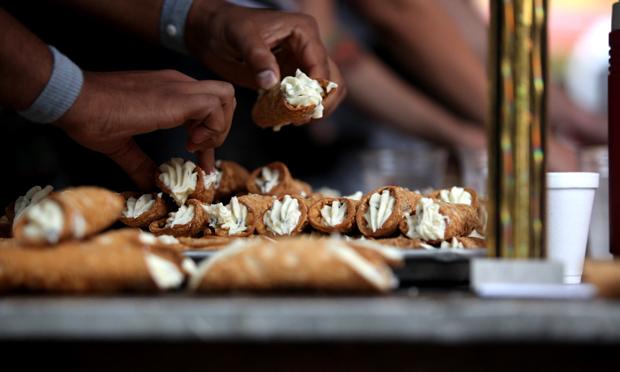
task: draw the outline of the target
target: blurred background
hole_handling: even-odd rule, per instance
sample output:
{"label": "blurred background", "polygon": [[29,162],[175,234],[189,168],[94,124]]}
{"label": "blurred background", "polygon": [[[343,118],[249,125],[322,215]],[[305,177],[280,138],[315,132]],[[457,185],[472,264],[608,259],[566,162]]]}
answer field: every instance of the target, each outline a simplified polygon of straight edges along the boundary
{"label": "blurred background", "polygon": [[[406,0],[312,0],[248,1],[232,1],[241,5],[307,13],[317,18],[326,47],[344,74],[349,93],[346,103],[329,119],[301,127],[287,127],[277,133],[260,129],[252,123],[249,113],[257,93],[237,88],[238,106],[229,140],[217,153],[218,158],[235,160],[250,169],[278,159],[287,163],[295,177],[307,180],[316,188],[331,187],[346,194],[387,184],[398,184],[415,189],[461,184],[473,187],[483,194],[486,188],[486,147],[484,131],[487,109],[486,81],[488,0],[446,0],[428,1]],[[607,248],[607,214],[606,87],[608,48],[612,0],[550,0],[549,28],[551,77],[549,115],[552,134],[548,155],[550,170],[584,170],[600,172],[602,181],[593,218],[593,239],[604,239],[592,245]],[[189,57],[166,51],[108,27],[99,20],[73,14],[58,1],[0,0],[0,4],[49,44],[53,44],[86,70],[103,71],[174,68],[201,80],[217,78]],[[109,159],[81,148],[53,126],[32,125],[8,110],[0,110],[0,155],[7,160],[0,203],[7,204],[34,184],[51,184],[57,187],[84,184],[96,184],[120,191],[135,189],[129,179]],[[178,129],[142,135],[137,142],[159,163],[173,156],[192,157],[184,149],[185,131]]]}

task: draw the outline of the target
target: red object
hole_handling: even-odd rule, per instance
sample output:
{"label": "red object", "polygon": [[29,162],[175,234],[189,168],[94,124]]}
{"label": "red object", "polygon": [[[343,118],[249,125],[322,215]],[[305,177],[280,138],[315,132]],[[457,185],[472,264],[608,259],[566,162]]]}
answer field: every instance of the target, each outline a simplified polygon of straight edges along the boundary
{"label": "red object", "polygon": [[620,29],[615,29],[610,34],[610,66],[608,80],[608,130],[610,193],[609,217],[610,247],[610,252],[615,256],[620,256]]}

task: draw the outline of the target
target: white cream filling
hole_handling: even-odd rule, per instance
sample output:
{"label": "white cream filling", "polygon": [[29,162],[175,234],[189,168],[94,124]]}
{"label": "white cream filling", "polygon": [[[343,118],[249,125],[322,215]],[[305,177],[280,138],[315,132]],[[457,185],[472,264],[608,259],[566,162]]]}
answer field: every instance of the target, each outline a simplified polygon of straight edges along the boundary
{"label": "white cream filling", "polygon": [[395,202],[395,198],[391,196],[389,190],[385,189],[380,193],[373,193],[369,199],[369,207],[364,216],[365,220],[373,232],[375,232],[382,227],[389,217],[393,212]]}
{"label": "white cream filling", "polygon": [[440,248],[445,249],[461,249],[465,248],[463,244],[455,237],[453,237],[451,241],[443,241],[440,246]]}
{"label": "white cream filling", "polygon": [[126,218],[137,218],[149,210],[153,207],[156,201],[151,194],[145,194],[138,198],[130,197],[126,200],[125,207],[122,212],[122,216]]}
{"label": "white cream filling", "polygon": [[407,216],[408,230],[406,235],[410,238],[434,241],[439,240],[444,240],[447,218],[439,213],[439,205],[433,202],[433,200],[429,198],[421,198],[417,205],[416,214],[412,216]]}
{"label": "white cream filling", "polygon": [[144,231],[140,231],[139,236],[139,240],[144,244],[151,245],[162,244],[166,245],[179,244],[179,241],[174,236],[168,235],[164,235],[156,236],[150,233]]}
{"label": "white cream filling", "polygon": [[165,225],[166,228],[171,228],[177,225],[184,225],[190,223],[194,217],[194,205],[183,205],[175,212],[170,213]]}
{"label": "white cream filling", "polygon": [[343,203],[338,200],[336,200],[329,204],[323,206],[320,212],[324,222],[328,226],[333,227],[343,223],[347,212],[347,207],[346,203]]}
{"label": "white cream filling", "polygon": [[183,205],[187,199],[196,189],[198,176],[196,166],[193,162],[184,160],[180,158],[173,158],[159,167],[160,173],[159,178],[168,189],[169,187],[172,197],[178,205]]}
{"label": "white cream filling", "polygon": [[471,206],[472,204],[472,195],[467,191],[463,188],[454,186],[449,190],[446,189],[440,190],[440,200],[447,203],[456,204],[463,204]]}
{"label": "white cream filling", "polygon": [[14,221],[22,214],[26,208],[39,202],[53,191],[53,187],[50,185],[48,185],[43,188],[39,186],[35,186],[31,188],[27,191],[25,195],[20,196],[16,199],[14,207]]}
{"label": "white cream filling", "polygon": [[183,283],[184,275],[174,263],[151,253],[145,253],[145,260],[151,277],[158,287],[160,289],[164,290],[178,288]]}
{"label": "white cream filling", "polygon": [[346,196],[344,196],[345,198],[356,201],[360,201],[363,196],[363,193],[360,191],[356,191],[356,192],[350,195]]}
{"label": "white cream filling", "polygon": [[329,244],[328,249],[334,253],[336,257],[346,264],[361,276],[370,282],[375,287],[381,290],[385,290],[395,288],[398,286],[398,279],[393,274],[386,278],[380,271],[353,249],[347,246],[343,243],[333,239]]}
{"label": "white cream filling", "polygon": [[268,167],[262,167],[260,177],[255,178],[255,183],[259,188],[262,193],[267,193],[271,191],[279,182],[279,177],[280,175],[278,169],[272,169]]}
{"label": "white cream filling", "polygon": [[289,235],[295,228],[298,225],[301,214],[299,207],[298,200],[287,195],[285,195],[282,201],[278,200],[274,200],[272,207],[264,214],[263,220],[267,228],[274,233],[278,235]]}
{"label": "white cream filling", "polygon": [[221,172],[215,170],[204,176],[204,185],[205,189],[210,189],[212,186],[217,188],[219,185],[221,181]]}
{"label": "white cream filling", "polygon": [[341,192],[335,189],[327,187],[321,187],[316,192],[316,193],[323,195],[327,197],[332,197],[336,198],[341,196],[342,195]]}
{"label": "white cream filling", "polygon": [[[280,87],[284,97],[288,103],[294,106],[308,106],[315,105],[315,108],[312,114],[312,118],[317,119],[323,117],[323,89],[317,80],[312,79],[300,70],[297,68],[295,76],[287,76],[282,81]],[[336,88],[337,84],[330,82],[325,89],[327,93]]]}
{"label": "white cream filling", "polygon": [[232,197],[229,204],[225,206],[221,203],[210,205],[203,205],[203,208],[209,217],[209,222],[210,226],[215,228],[218,227],[227,230],[229,235],[237,234],[246,231],[247,229],[246,221],[248,212],[247,207],[239,202],[237,197]]}
{"label": "white cream filling", "polygon": [[53,244],[58,242],[64,226],[64,220],[63,211],[59,204],[55,201],[46,199],[30,207],[22,214],[21,218],[26,218],[27,222],[24,227],[24,235],[32,239],[43,239],[49,243]]}

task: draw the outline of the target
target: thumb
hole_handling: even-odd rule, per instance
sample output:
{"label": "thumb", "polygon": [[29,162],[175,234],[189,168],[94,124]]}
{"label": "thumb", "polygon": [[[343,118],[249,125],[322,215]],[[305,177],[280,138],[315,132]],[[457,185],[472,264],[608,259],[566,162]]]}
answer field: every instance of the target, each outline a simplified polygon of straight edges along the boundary
{"label": "thumb", "polygon": [[241,54],[243,59],[252,71],[254,75],[257,86],[261,89],[269,89],[278,83],[280,79],[280,70],[276,59],[268,46],[261,37],[259,32],[254,27],[250,27],[250,30],[241,30],[241,28],[236,29],[233,36]]}
{"label": "thumb", "polygon": [[132,138],[129,138],[116,149],[113,152],[106,154],[115,162],[128,174],[140,189],[145,190],[151,190],[154,186],[154,176],[156,168],[156,164],[142,151]]}

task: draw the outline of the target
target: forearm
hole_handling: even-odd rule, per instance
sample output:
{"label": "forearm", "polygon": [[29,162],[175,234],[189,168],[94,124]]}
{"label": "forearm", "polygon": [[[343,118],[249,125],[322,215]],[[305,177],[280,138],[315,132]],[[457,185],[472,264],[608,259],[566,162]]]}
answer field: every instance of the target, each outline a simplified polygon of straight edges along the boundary
{"label": "forearm", "polygon": [[0,105],[17,110],[21,110],[30,106],[44,88],[50,77],[53,63],[49,47],[9,14],[0,7]]}
{"label": "forearm", "polygon": [[456,111],[470,119],[482,124],[486,115],[486,78],[484,67],[453,24],[451,17],[432,1],[420,0],[399,1],[389,0],[382,7],[377,7],[374,0],[359,0],[360,8],[364,15],[382,31],[387,45],[409,70],[418,78],[433,89]]}
{"label": "forearm", "polygon": [[437,143],[455,147],[460,146],[475,147],[479,145],[483,134],[478,138],[464,134],[464,130],[471,133],[475,128],[466,128],[463,122],[459,120],[419,92],[404,83],[379,61],[370,55],[364,54],[356,65],[344,72],[349,90],[349,96],[354,103],[363,108],[384,122],[411,134],[419,136]]}

